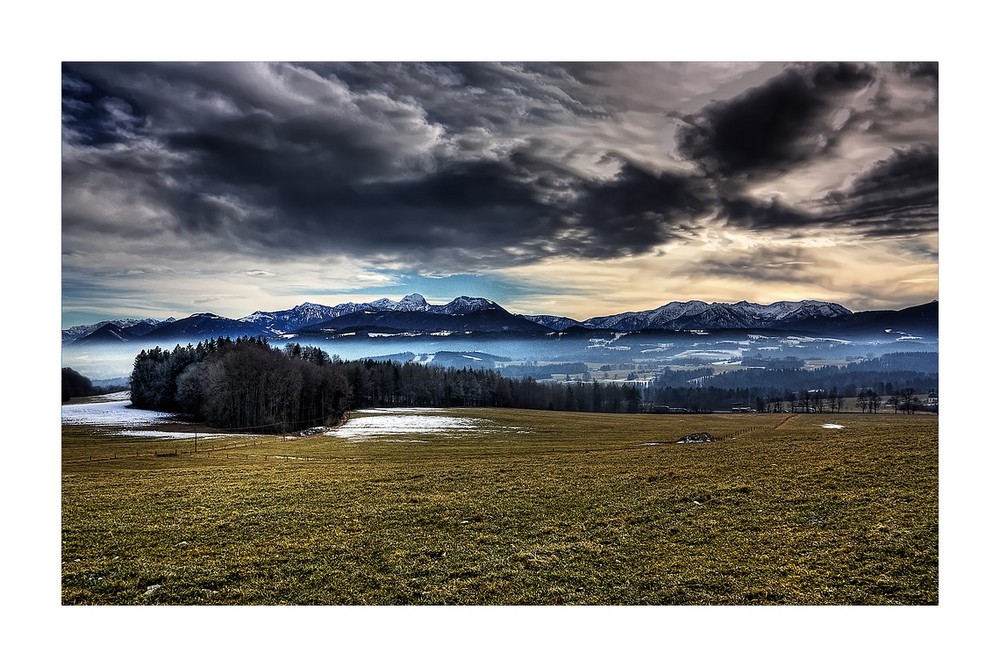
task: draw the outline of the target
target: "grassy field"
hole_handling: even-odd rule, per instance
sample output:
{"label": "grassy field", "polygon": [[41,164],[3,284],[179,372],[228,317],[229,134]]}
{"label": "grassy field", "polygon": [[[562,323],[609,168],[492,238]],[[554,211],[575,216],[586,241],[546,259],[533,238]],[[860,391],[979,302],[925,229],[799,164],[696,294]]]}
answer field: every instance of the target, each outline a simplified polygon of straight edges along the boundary
{"label": "grassy field", "polygon": [[[390,436],[358,442],[329,436],[239,438],[193,441],[137,441],[78,426],[63,428],[62,525],[62,602],[67,605],[122,604],[276,605],[295,604],[670,605],[699,604],[913,605],[938,603],[938,419],[932,415],[602,415],[531,411],[468,409],[446,413],[486,421],[475,433]],[[695,432],[711,432],[716,442],[679,445],[675,440]]]}

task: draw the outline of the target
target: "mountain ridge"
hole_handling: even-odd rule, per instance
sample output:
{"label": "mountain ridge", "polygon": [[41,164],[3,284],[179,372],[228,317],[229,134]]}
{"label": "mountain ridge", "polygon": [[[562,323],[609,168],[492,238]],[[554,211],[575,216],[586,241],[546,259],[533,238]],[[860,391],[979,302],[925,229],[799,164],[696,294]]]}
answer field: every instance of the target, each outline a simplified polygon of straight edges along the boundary
{"label": "mountain ridge", "polygon": [[887,310],[853,312],[837,303],[817,300],[787,301],[759,304],[744,300],[733,303],[707,302],[699,300],[671,301],[653,309],[593,317],[582,321],[555,315],[514,314],[490,299],[462,295],[445,304],[431,305],[420,293],[412,293],[396,301],[384,298],[366,303],[347,302],[332,306],[308,302],[280,311],[256,311],[242,318],[232,319],[209,313],[196,313],[184,318],[107,320],[91,325],[80,325],[63,330],[63,342],[150,340],[183,340],[216,336],[240,336],[285,337],[301,333],[317,335],[342,330],[414,331],[428,333],[446,331],[535,334],[540,333],[560,333],[572,330],[603,330],[621,332],[652,330],[792,329],[811,326],[842,330],[879,327],[916,326],[924,330],[937,330],[937,300],[895,311]]}

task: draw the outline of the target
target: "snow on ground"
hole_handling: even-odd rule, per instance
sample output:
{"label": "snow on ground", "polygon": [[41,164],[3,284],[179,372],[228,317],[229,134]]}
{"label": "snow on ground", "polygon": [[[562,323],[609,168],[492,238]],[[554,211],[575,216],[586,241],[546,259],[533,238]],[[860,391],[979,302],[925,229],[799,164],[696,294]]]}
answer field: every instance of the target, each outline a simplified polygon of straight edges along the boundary
{"label": "snow on ground", "polygon": [[174,415],[170,413],[131,408],[131,400],[118,400],[112,401],[82,404],[62,405],[62,424],[67,425],[84,425],[134,427],[153,425],[174,420]]}
{"label": "snow on ground", "polygon": [[445,412],[446,408],[380,408],[360,409],[353,412],[361,414],[376,414],[381,415],[402,413],[403,414],[417,414],[439,412]]}
{"label": "snow on ground", "polygon": [[414,413],[406,414],[390,414],[352,418],[344,425],[330,432],[330,435],[350,439],[364,439],[387,435],[438,433],[448,433],[461,434],[475,431],[488,422],[484,420],[446,416]]}
{"label": "snow on ground", "polygon": [[821,425],[822,428],[831,429],[843,429],[844,427],[845,426],[838,424],[829,423]]}
{"label": "snow on ground", "polygon": [[[174,439],[185,439],[190,440],[194,438],[194,433],[190,432],[159,431],[153,430],[124,430],[116,433],[116,435],[132,437]],[[198,440],[224,437],[225,434],[212,434],[198,433]]]}
{"label": "snow on ground", "polygon": [[[197,426],[187,425],[188,431],[164,431],[144,428],[172,423],[180,423],[176,415],[170,413],[132,408],[130,400],[115,400],[82,404],[66,405],[62,406],[62,425],[86,425],[122,429],[113,432],[117,435],[131,437],[175,439],[193,439]],[[198,432],[198,440],[223,437],[228,434],[208,434]],[[103,395],[101,398],[120,398],[123,393],[126,399],[129,392]]]}
{"label": "snow on ground", "polygon": [[118,401],[123,400],[130,400],[130,390],[123,390],[123,391],[106,394],[94,398],[97,399],[102,399],[102,402]]}
{"label": "snow on ground", "polygon": [[526,432],[522,429],[509,429],[497,426],[491,420],[468,418],[437,414],[447,410],[436,408],[383,408],[377,409],[358,410],[358,414],[366,415],[349,419],[344,425],[330,431],[328,435],[353,440],[363,440],[383,436],[441,433],[457,435],[498,431],[502,430],[520,434]]}

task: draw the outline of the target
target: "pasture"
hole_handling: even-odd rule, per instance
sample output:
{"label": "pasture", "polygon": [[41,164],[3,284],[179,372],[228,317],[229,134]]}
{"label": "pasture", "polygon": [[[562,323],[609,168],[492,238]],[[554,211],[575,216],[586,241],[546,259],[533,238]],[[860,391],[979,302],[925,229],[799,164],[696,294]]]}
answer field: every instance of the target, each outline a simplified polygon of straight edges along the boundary
{"label": "pasture", "polygon": [[[623,415],[459,408],[417,414],[464,420],[459,428],[345,431],[348,437],[318,434],[295,438],[230,436],[194,439],[125,437],[90,425],[64,425],[62,475],[62,601],[64,605],[920,605],[938,603],[938,420],[936,415],[795,414]],[[717,437],[713,442],[675,444],[684,435],[705,432]]]}

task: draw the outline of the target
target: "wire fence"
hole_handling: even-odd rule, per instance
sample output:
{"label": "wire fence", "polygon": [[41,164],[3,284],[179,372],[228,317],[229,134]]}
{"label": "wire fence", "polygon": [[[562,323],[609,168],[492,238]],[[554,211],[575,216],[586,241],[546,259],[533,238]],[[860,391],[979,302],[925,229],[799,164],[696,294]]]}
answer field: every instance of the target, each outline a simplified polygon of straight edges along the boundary
{"label": "wire fence", "polygon": [[[103,451],[99,453],[65,459],[63,463],[67,465],[130,459],[151,459],[171,457],[188,457],[230,459],[246,459],[315,461],[324,460],[324,457],[317,457],[286,454],[252,454],[239,451],[262,444],[261,438],[248,437],[246,442],[212,446],[194,445],[194,439],[179,442],[173,447],[159,447],[165,444],[171,444],[162,439],[154,438],[143,440],[130,439],[112,451]],[[136,449],[136,445],[155,445],[150,449]]]}

